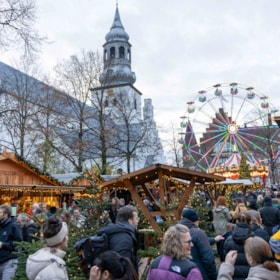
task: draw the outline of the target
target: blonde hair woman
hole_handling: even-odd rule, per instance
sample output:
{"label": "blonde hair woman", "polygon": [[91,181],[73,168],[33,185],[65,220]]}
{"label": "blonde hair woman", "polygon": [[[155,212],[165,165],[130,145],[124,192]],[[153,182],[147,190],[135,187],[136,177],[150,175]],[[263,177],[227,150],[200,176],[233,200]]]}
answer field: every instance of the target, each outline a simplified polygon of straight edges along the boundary
{"label": "blonde hair woman", "polygon": [[182,280],[186,279],[191,280],[201,280],[203,279],[201,274],[195,263],[190,260],[191,250],[192,245],[193,247],[191,236],[189,230],[186,226],[179,224],[175,224],[177,225],[169,227],[169,228],[164,235],[162,244],[161,249],[163,255],[159,256],[152,263],[148,275],[147,280],[158,280],[175,279]]}
{"label": "blonde hair woman", "polygon": [[255,236],[258,236],[262,238],[266,241],[269,242],[270,237],[267,232],[264,228],[262,224],[262,220],[259,212],[255,210],[248,210],[247,212],[251,217],[251,223],[252,221],[251,228],[252,230],[255,234]]}
{"label": "blonde hair woman", "polygon": [[230,211],[230,215],[231,214],[233,219],[236,220],[239,216],[241,212],[246,212],[248,210],[243,200],[242,199],[242,198],[237,197],[237,199],[236,197],[234,201],[235,207],[236,208],[232,211]]}

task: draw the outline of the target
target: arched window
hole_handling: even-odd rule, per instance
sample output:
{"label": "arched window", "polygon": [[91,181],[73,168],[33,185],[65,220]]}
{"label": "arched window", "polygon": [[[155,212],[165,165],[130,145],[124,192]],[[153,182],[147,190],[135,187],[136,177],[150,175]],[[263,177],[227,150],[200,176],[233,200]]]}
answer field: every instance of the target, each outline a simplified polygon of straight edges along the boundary
{"label": "arched window", "polygon": [[131,60],[131,56],[130,51],[129,49],[127,54],[129,61]]}
{"label": "arched window", "polygon": [[110,49],[110,58],[115,58],[115,49],[116,48],[112,47]]}
{"label": "arched window", "polygon": [[106,49],[104,52],[104,56],[105,62],[108,58],[108,54]]}
{"label": "arched window", "polygon": [[125,51],[124,47],[120,47],[119,50],[119,58],[124,58],[125,56]]}

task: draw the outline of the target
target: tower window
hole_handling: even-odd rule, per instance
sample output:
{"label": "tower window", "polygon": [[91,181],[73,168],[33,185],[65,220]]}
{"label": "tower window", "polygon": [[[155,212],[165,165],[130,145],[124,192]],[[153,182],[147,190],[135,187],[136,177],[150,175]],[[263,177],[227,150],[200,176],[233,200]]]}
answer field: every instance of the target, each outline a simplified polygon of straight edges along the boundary
{"label": "tower window", "polygon": [[134,99],[134,109],[137,110],[137,101],[135,96]]}
{"label": "tower window", "polygon": [[112,47],[110,49],[110,58],[115,58],[115,49],[116,48]]}
{"label": "tower window", "polygon": [[107,50],[104,51],[104,55],[105,61],[109,58],[108,57]]}
{"label": "tower window", "polygon": [[124,58],[125,56],[125,51],[124,47],[120,47],[119,50],[119,58]]}

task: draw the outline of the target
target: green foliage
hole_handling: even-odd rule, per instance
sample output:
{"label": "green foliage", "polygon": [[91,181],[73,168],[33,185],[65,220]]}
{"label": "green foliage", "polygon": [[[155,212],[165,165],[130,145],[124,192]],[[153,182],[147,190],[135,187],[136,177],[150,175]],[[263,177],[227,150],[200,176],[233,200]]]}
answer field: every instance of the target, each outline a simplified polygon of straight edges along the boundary
{"label": "green foliage", "polygon": [[139,250],[138,253],[138,257],[140,258],[147,257],[151,259],[153,259],[158,256],[160,255],[160,249],[157,247],[153,247],[151,246],[147,249],[149,250]]}
{"label": "green foliage", "polygon": [[214,233],[211,232],[211,222],[209,219],[209,210],[210,210],[206,202],[204,197],[197,196],[194,194],[191,198],[190,196],[190,201],[191,207],[195,210],[199,217],[199,227],[206,232],[207,235],[210,236]]}
{"label": "green foliage", "polygon": [[12,279],[28,280],[28,279],[25,272],[26,266],[26,261],[29,255],[34,253],[42,247],[43,242],[41,241],[36,241],[36,243],[33,239],[32,243],[23,241],[17,243],[17,247],[19,251],[18,256],[18,264],[16,276]]}

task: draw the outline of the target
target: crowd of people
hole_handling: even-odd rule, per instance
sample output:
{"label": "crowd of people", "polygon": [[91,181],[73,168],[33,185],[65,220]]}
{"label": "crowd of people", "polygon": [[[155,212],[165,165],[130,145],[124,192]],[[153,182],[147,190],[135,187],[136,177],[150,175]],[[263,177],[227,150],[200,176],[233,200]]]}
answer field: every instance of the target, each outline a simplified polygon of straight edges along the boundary
{"label": "crowd of people", "polygon": [[[262,279],[280,279],[280,196],[268,189],[261,197],[257,194],[253,193],[246,197],[238,193],[234,199],[231,208],[225,196],[218,196],[211,210],[214,237],[207,236],[206,232],[199,227],[200,218],[197,212],[188,206],[183,210],[181,218],[176,224],[169,227],[164,234],[161,244],[161,254],[151,262],[147,275],[147,280],[163,280],[167,278],[173,280],[187,280]],[[15,276],[17,268],[16,244],[21,241],[32,242],[38,240],[41,232],[46,244],[40,249],[29,256],[26,262],[26,274],[29,280],[46,279],[69,279],[66,264],[64,260],[65,249],[68,245],[68,235],[71,225],[81,229],[87,225],[87,218],[79,207],[74,203],[66,210],[48,209],[44,203],[38,204],[34,203],[29,212],[12,217],[11,207],[6,205],[0,205],[0,279],[9,280]],[[98,235],[106,234],[109,238],[109,250],[100,255],[96,260],[90,270],[89,280],[138,280],[138,263],[137,252],[139,245],[137,229],[139,221],[138,211],[136,207],[130,204],[125,204],[115,197],[106,197],[110,202],[105,210],[111,222],[99,230]],[[40,229],[35,221],[40,218],[46,220]],[[151,205],[146,197],[144,203],[152,211]]]}

